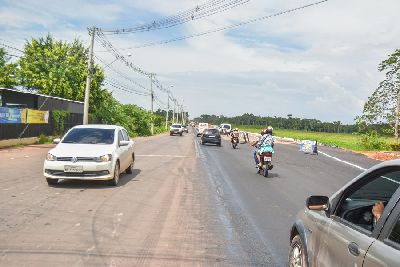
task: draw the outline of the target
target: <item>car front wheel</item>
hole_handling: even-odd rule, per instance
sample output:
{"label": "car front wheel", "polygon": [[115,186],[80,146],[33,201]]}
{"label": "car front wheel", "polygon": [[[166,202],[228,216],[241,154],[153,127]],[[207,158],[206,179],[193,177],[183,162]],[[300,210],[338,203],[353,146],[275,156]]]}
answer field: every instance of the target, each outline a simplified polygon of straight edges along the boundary
{"label": "car front wheel", "polygon": [[56,185],[58,183],[58,179],[46,178],[46,180],[49,186],[54,185]]}
{"label": "car front wheel", "polygon": [[118,184],[120,173],[120,169],[118,161],[115,166],[114,173],[113,179],[109,180],[109,185],[116,186]]}
{"label": "car front wheel", "polygon": [[304,251],[305,249],[304,245],[299,235],[296,235],[292,240],[290,245],[289,262],[289,266],[292,267],[307,267],[307,263]]}

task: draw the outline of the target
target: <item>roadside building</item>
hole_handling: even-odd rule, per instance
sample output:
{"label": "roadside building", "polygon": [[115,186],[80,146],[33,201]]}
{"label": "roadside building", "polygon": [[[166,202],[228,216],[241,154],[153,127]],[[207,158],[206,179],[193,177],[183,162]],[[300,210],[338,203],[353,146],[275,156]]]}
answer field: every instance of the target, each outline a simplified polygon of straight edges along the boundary
{"label": "roadside building", "polygon": [[83,120],[83,113],[84,107],[83,102],[75,101],[62,98],[45,95],[32,92],[6,88],[0,88],[0,140],[30,137],[36,137],[41,134],[50,135],[54,134],[56,127],[53,115],[54,111],[67,111],[68,115],[63,124],[65,130],[77,125],[82,124]]}

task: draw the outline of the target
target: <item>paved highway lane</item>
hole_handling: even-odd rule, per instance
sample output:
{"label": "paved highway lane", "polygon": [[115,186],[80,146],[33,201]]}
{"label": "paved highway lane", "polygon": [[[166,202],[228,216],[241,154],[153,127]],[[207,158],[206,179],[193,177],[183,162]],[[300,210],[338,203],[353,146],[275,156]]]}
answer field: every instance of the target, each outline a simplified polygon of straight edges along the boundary
{"label": "paved highway lane", "polygon": [[22,149],[0,150],[0,266],[232,266],[285,266],[288,244],[288,232],[296,214],[304,205],[305,198],[311,194],[331,194],[356,175],[362,170],[335,159],[350,161],[364,168],[373,165],[374,161],[338,150],[324,149],[326,153],[334,157],[305,155],[297,151],[297,147],[290,145],[276,145],[275,167],[268,178],[257,175],[251,157],[251,148],[247,145],[241,145],[234,151],[225,140],[222,147],[198,145],[198,139],[192,134],[186,134],[182,137],[166,135],[137,139],[135,171],[132,175],[123,174],[117,187],[106,186],[102,181],[63,181],[55,187],[48,187],[42,175],[42,163],[50,146],[29,146]]}
{"label": "paved highway lane", "polygon": [[361,155],[337,149],[322,147],[319,155],[304,154],[298,151],[297,145],[275,144],[274,168],[267,179],[257,174],[252,158],[252,148],[247,144],[241,144],[238,149],[233,150],[226,140],[221,148],[214,146],[207,146],[198,145],[203,163],[209,171],[209,175],[218,189],[221,201],[225,202],[224,206],[233,219],[232,223],[240,232],[241,218],[246,218],[246,230],[254,233],[257,237],[258,241],[278,266],[286,266],[289,243],[289,232],[298,211],[304,207],[306,198],[313,194],[329,196],[340,188],[347,182],[362,172],[361,168],[368,168],[379,162]]}

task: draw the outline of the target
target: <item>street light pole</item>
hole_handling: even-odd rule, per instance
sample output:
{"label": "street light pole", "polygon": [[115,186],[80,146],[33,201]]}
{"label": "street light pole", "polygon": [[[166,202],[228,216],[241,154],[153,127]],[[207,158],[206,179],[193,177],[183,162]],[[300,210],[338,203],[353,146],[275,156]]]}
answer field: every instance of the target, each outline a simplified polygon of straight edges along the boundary
{"label": "street light pole", "polygon": [[83,124],[88,124],[89,103],[90,86],[93,66],[92,67],[93,59],[93,55],[94,39],[96,31],[96,29],[94,26],[89,30],[89,34],[91,37],[91,41],[89,50],[88,65],[88,72],[87,76],[85,89],[84,104]]}

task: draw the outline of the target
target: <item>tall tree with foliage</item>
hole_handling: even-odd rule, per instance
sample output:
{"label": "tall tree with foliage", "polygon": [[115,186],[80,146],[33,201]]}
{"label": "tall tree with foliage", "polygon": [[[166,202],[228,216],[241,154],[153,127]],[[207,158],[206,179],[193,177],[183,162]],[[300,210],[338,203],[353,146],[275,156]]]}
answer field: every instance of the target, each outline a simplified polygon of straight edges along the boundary
{"label": "tall tree with foliage", "polygon": [[9,62],[11,58],[7,55],[6,51],[2,48],[0,48],[0,87],[8,88],[12,88],[13,86],[17,85],[18,81],[16,76],[17,64],[13,63],[7,63]]}
{"label": "tall tree with foliage", "polygon": [[398,48],[394,53],[380,63],[378,70],[385,73],[385,78],[379,85],[379,86],[368,99],[364,106],[363,115],[357,118],[358,124],[387,124],[391,126],[394,131],[397,141],[399,136],[399,124],[400,102],[400,51]]}
{"label": "tall tree with foliage", "polygon": [[[76,39],[70,43],[63,41],[56,41],[50,34],[43,38],[33,39],[25,44],[24,55],[20,58],[19,63],[20,67],[19,74],[21,85],[28,88],[37,90],[41,93],[45,94],[74,100],[83,101],[84,99],[85,86],[87,74],[88,51],[80,40]],[[90,101],[91,112],[96,112],[96,105],[101,101],[102,95],[101,84],[104,79],[104,72],[98,66],[94,66],[91,84]]]}

